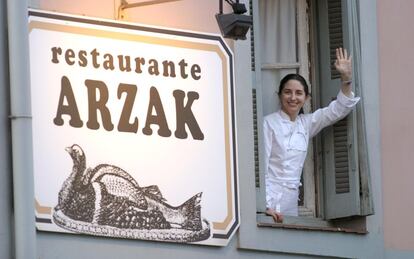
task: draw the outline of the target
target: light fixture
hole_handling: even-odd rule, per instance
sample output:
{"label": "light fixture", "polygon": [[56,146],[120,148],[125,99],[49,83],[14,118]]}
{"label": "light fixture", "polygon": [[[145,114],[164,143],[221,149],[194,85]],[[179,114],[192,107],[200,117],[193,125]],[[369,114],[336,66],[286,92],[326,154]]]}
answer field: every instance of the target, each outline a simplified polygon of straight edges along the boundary
{"label": "light fixture", "polygon": [[228,14],[223,14],[223,0],[220,0],[219,3],[220,5],[219,14],[216,14],[216,18],[222,35],[226,38],[230,38],[236,40],[240,39],[245,41],[247,32],[253,23],[252,18],[253,17],[248,15],[244,15],[245,12],[247,12],[245,5],[243,3],[239,3],[239,0],[234,1],[232,0],[224,0],[232,6],[233,12]]}

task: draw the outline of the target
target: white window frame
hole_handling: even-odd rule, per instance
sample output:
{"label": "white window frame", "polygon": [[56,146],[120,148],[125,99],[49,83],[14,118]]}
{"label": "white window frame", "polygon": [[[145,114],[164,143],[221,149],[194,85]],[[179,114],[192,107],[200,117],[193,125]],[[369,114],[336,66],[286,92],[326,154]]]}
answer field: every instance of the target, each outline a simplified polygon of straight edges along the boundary
{"label": "white window frame", "polygon": [[[257,119],[259,140],[260,178],[260,185],[257,189],[257,211],[261,213],[257,214],[259,224],[266,225],[274,223],[270,217],[264,214],[265,208],[265,199],[264,166],[263,156],[260,156],[260,150],[263,150],[262,137],[262,131],[261,90],[261,75],[260,71],[269,70],[296,69],[300,74],[304,76],[311,86],[315,83],[317,77],[317,66],[310,67],[309,57],[311,56],[314,63],[318,63],[315,51],[315,46],[311,47],[309,43],[310,36],[316,37],[315,31],[308,31],[314,29],[315,26],[310,26],[309,17],[314,10],[308,10],[308,0],[296,0],[296,30],[297,58],[298,62],[290,63],[262,63],[260,53],[255,53],[256,58],[255,63],[256,71],[253,76],[256,88],[257,112],[258,114]],[[320,137],[318,137],[314,143],[312,139],[309,144],[308,154],[304,165],[303,174],[304,196],[304,206],[299,206],[299,217],[286,217],[283,223],[278,225],[288,225],[313,226],[324,228],[329,228],[334,227],[338,224],[330,224],[333,222],[323,220],[325,213],[325,196],[326,186],[324,186],[325,176],[321,169],[323,165],[322,161],[319,157],[321,153]],[[360,205],[358,203],[354,205],[363,207],[358,214],[357,210],[352,215],[367,215],[371,214],[370,201],[368,196],[364,196]],[[351,231],[362,232],[366,232],[365,223],[355,225]],[[304,106],[305,113],[312,111],[310,100]],[[346,7],[346,19],[356,11]],[[361,176],[369,185],[369,170]],[[258,14],[258,5],[256,5],[254,17],[256,16],[256,23]],[[343,0],[342,5],[348,6],[350,0]],[[255,30],[255,40],[261,36],[257,35],[259,30]],[[356,133],[356,126],[354,126],[350,134]],[[355,72],[355,81],[359,80],[359,75]],[[357,125],[354,114],[354,120],[352,125]],[[351,215],[351,213],[345,210],[346,215]],[[336,197],[333,192],[329,197]],[[317,7],[314,1],[312,8]],[[367,163],[364,157],[362,164]],[[318,93],[320,89],[312,89]],[[354,66],[360,66],[360,61]],[[311,41],[316,44],[315,38]],[[364,134],[359,133],[358,138]],[[356,110],[362,110],[359,106]],[[354,56],[354,61],[358,58]],[[359,190],[354,189],[354,193]],[[369,209],[364,211],[364,207]],[[316,148],[313,147],[316,142]],[[346,220],[345,224],[349,224]],[[350,207],[345,205],[345,208]]]}

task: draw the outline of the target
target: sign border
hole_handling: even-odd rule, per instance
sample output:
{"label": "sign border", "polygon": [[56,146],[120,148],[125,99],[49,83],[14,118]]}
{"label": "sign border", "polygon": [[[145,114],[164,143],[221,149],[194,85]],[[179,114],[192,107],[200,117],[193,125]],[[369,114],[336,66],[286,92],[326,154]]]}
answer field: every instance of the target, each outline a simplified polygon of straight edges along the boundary
{"label": "sign border", "polygon": [[[221,46],[228,56],[230,79],[229,85],[230,89],[230,107],[231,123],[232,149],[233,167],[234,207],[234,211],[235,215],[233,224],[228,229],[226,234],[214,233],[211,238],[222,239],[230,239],[235,232],[240,223],[239,220],[239,207],[238,184],[237,155],[237,147],[235,123],[234,81],[234,65],[233,54],[221,36],[217,35],[192,32],[187,31],[153,27],[135,24],[111,21],[109,20],[100,20],[99,18],[75,16],[34,10],[28,10],[28,17],[32,16],[72,22],[102,26],[107,27],[127,29],[167,35],[179,36],[193,38],[202,39],[219,42]],[[50,209],[47,207],[43,207],[36,199],[35,202],[36,214],[43,214]],[[52,223],[51,219],[39,217],[36,215],[36,223]]]}

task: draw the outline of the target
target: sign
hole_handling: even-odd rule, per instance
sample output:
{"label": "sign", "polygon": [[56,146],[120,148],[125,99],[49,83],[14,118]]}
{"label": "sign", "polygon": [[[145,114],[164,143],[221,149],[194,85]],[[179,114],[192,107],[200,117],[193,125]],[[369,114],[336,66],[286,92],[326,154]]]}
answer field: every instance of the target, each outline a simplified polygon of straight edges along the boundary
{"label": "sign", "polygon": [[123,238],[225,246],[239,226],[239,219],[234,110],[233,61],[231,52],[220,36],[144,26],[134,24],[30,10],[29,25],[34,169],[35,183],[36,221],[38,230]]}

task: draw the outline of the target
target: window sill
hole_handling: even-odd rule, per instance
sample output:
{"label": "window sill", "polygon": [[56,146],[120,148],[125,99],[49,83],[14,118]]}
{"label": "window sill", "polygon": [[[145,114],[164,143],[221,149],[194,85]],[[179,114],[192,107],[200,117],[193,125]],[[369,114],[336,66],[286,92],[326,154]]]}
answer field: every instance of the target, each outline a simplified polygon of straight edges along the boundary
{"label": "window sill", "polygon": [[274,222],[273,218],[264,214],[257,214],[257,227],[265,227],[278,228],[291,229],[306,230],[315,231],[338,232],[360,234],[366,234],[369,232],[364,229],[359,229],[347,227],[340,227],[336,226],[330,222],[318,218],[304,217],[298,217],[284,216],[284,223],[278,223]]}

